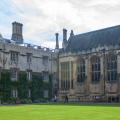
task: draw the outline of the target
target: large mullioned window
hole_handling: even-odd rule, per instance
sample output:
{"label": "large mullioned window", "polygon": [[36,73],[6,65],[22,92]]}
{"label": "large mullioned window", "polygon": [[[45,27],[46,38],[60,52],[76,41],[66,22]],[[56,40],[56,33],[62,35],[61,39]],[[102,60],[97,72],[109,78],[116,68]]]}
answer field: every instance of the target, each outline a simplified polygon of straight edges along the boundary
{"label": "large mullioned window", "polygon": [[77,73],[78,73],[77,78],[77,82],[83,83],[85,80],[85,75],[86,77],[85,72],[85,60],[83,59],[82,58],[78,64],[78,68]]}
{"label": "large mullioned window", "polygon": [[107,68],[107,80],[110,82],[116,81],[117,79],[117,56],[113,55],[111,55],[107,56],[107,57],[106,61],[107,60],[106,64]]}
{"label": "large mullioned window", "polygon": [[99,82],[100,80],[100,72],[101,74],[100,69],[100,58],[96,56],[93,56],[91,59],[91,65],[92,69],[91,67],[92,71],[92,82]]}
{"label": "large mullioned window", "polygon": [[69,62],[62,62],[61,65],[61,89],[64,90],[69,90],[70,86],[70,69]]}

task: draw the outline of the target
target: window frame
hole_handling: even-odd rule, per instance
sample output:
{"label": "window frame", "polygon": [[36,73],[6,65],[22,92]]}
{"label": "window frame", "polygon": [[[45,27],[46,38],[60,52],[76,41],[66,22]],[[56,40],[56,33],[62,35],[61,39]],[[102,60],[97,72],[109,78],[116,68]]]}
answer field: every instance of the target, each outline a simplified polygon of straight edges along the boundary
{"label": "window frame", "polygon": [[27,53],[27,63],[30,63],[28,64],[32,63],[32,53]]}
{"label": "window frame", "polygon": [[49,56],[42,56],[42,61],[43,65],[47,66],[49,63]]}
{"label": "window frame", "polygon": [[[43,71],[43,81],[48,83],[49,81],[49,72]],[[46,78],[47,78],[47,79],[46,80]]]}
{"label": "window frame", "polygon": [[32,81],[32,70],[27,70],[27,79],[28,81]]}
{"label": "window frame", "polygon": [[117,55],[108,55],[106,59],[106,71],[107,75],[106,73],[107,77],[107,82],[116,82],[117,80]]}
{"label": "window frame", "polygon": [[13,63],[17,64],[19,59],[19,52],[13,51],[12,51],[10,53],[10,61]]}
{"label": "window frame", "polygon": [[81,58],[78,63],[77,70],[77,82],[82,83],[84,83],[86,78],[86,68],[85,59]]}
{"label": "window frame", "polygon": [[95,56],[91,57],[91,79],[92,83],[96,83],[100,82],[101,74],[101,64],[100,57],[98,56]]}

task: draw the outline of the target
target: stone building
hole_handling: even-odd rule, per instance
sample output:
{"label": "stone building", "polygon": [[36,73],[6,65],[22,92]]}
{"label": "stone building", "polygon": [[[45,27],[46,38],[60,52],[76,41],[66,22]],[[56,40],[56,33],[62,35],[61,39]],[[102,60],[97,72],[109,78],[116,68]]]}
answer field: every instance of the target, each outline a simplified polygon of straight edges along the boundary
{"label": "stone building", "polygon": [[57,89],[56,74],[56,54],[53,49],[52,51],[51,49],[40,46],[28,44],[24,43],[23,39],[22,30],[22,24],[17,22],[13,22],[12,25],[12,35],[11,39],[6,39],[1,36],[3,35],[0,35],[0,98],[4,101],[6,101],[12,98],[26,99],[28,98],[34,100],[32,101],[46,99],[50,100]]}
{"label": "stone building", "polygon": [[59,77],[59,97],[60,101],[64,101],[66,94],[68,97],[70,102],[71,101],[94,101],[92,102],[101,101],[116,102],[120,101],[120,26],[116,26],[108,28],[107,28],[90,32],[76,35],[74,35],[73,31],[71,31],[69,39],[67,41],[67,30],[63,28],[63,47],[64,48],[60,49],[58,59],[59,57],[59,65],[58,63],[59,71],[58,69]]}
{"label": "stone building", "polygon": [[12,35],[11,39],[3,38],[0,33],[0,100],[7,101],[14,98],[22,100],[23,99],[31,99],[32,101],[41,100],[51,100],[54,95],[58,95],[60,101],[64,101],[66,94],[70,101],[76,101],[87,102],[85,101],[98,102],[102,101],[111,102],[120,102],[120,26],[116,26],[81,34],[75,35],[74,34],[72,29],[71,31],[69,39],[67,39],[67,30],[63,28],[63,41],[61,50],[59,47],[59,38],[58,40],[59,34],[57,33],[55,34],[56,38],[56,45],[54,50],[45,47],[24,43],[24,41],[22,33],[22,29],[23,25],[17,22],[12,22]]}

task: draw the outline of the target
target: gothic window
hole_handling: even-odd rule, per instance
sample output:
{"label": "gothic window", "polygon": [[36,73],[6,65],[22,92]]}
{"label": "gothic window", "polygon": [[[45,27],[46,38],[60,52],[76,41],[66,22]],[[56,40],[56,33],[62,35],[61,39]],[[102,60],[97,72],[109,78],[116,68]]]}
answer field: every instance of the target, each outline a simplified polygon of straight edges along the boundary
{"label": "gothic window", "polygon": [[18,63],[18,52],[12,51],[11,52],[11,62]]}
{"label": "gothic window", "polygon": [[107,66],[107,80],[110,82],[118,80],[117,79],[117,56],[113,55],[111,55],[107,57],[107,64],[106,62]]}
{"label": "gothic window", "polygon": [[100,58],[95,56],[94,57],[93,56],[91,60],[92,74],[92,82],[99,82],[100,80],[100,72],[101,74],[100,69]]}
{"label": "gothic window", "polygon": [[77,80],[78,82],[83,83],[85,80],[86,75],[85,74],[85,60],[83,59],[81,59],[78,66],[78,71]]}

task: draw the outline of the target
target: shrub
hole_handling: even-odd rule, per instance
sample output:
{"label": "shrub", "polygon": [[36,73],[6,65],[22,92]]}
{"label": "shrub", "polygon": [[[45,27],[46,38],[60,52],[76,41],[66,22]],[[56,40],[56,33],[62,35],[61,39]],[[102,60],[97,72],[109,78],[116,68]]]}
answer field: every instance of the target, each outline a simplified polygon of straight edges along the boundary
{"label": "shrub", "polygon": [[22,99],[20,100],[22,104],[31,104],[32,103],[31,99]]}

